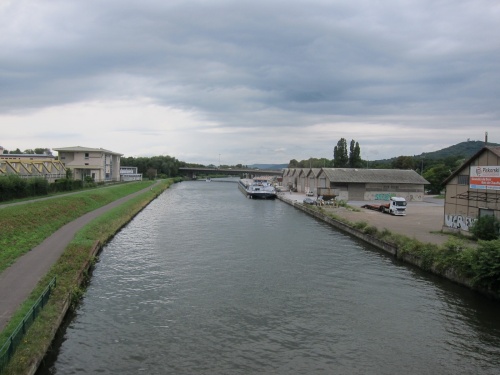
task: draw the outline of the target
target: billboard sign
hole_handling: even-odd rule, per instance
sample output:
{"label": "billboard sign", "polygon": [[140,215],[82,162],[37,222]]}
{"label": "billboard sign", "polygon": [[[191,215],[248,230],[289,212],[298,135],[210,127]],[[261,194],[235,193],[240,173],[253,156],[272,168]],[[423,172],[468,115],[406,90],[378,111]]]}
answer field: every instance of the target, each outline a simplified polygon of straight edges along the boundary
{"label": "billboard sign", "polygon": [[470,188],[473,189],[496,190],[500,190],[500,166],[471,166],[470,171]]}

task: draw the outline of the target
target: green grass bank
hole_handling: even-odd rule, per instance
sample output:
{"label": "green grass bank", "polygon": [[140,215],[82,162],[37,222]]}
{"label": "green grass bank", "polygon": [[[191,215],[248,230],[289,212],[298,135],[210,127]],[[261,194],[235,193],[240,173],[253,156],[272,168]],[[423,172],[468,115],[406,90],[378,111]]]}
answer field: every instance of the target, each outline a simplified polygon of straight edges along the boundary
{"label": "green grass bank", "polygon": [[0,209],[0,227],[2,231],[0,235],[0,272],[7,268],[19,257],[41,243],[54,232],[66,224],[85,214],[123,197],[153,185],[155,181],[142,181],[89,190],[50,199],[29,202],[19,205],[7,206]]}
{"label": "green grass bank", "polygon": [[[145,192],[104,214],[87,225],[78,233],[57,262],[40,282],[30,296],[17,311],[6,327],[0,334],[0,343],[4,342],[10,335],[48,283],[53,277],[57,276],[57,284],[47,304],[31,327],[2,375],[34,374],[50,346],[67,310],[76,306],[83,294],[89,270],[96,260],[94,253],[109,240],[138,213],[160,194],[174,183],[182,179],[167,179],[154,184],[148,181],[141,183],[135,183],[135,187],[125,185],[118,187],[107,189],[75,194],[75,196],[61,198],[61,206],[58,199],[57,208],[62,206],[63,218],[54,218],[55,223],[46,223],[40,233],[34,234],[27,240],[17,234],[10,237],[11,249],[15,247],[16,239],[22,239],[21,243],[30,248],[14,253],[20,255],[39,243],[46,237],[66,223],[83,214],[150,185],[151,189]],[[29,232],[30,217],[37,213],[50,211],[53,219],[55,213],[47,205],[54,205],[54,200],[49,204],[28,204],[35,210],[30,214],[17,214],[16,221],[23,229],[25,233]],[[11,254],[8,259],[15,260],[16,256]],[[88,203],[93,209],[86,208]]]}

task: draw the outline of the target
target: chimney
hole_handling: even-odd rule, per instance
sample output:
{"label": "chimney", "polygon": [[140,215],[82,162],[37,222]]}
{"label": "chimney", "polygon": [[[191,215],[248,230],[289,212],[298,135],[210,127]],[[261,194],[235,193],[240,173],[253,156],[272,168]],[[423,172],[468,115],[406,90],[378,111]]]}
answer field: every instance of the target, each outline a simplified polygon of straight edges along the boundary
{"label": "chimney", "polygon": [[485,132],[485,145],[489,144],[488,143],[488,132]]}

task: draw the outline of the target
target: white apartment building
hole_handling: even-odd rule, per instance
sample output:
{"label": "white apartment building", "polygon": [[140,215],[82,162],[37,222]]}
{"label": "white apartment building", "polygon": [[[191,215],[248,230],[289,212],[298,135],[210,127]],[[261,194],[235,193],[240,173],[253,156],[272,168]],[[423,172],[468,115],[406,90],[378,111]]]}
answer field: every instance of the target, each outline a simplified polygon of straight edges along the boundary
{"label": "white apartment building", "polygon": [[54,148],[58,153],[59,160],[63,163],[65,167],[71,170],[75,180],[83,180],[87,177],[91,177],[96,182],[103,182],[120,181],[120,158],[123,154],[114,152],[100,148],[92,148],[77,146],[76,147]]}

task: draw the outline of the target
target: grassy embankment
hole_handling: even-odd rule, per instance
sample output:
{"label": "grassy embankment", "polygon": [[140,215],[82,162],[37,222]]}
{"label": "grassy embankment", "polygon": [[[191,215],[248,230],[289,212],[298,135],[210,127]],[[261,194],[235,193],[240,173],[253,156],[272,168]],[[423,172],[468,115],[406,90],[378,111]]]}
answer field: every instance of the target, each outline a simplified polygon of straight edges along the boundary
{"label": "grassy embankment", "polygon": [[454,274],[474,288],[482,291],[496,299],[500,299],[500,239],[491,241],[478,241],[476,246],[468,246],[469,239],[452,237],[442,246],[429,243],[423,243],[413,238],[394,233],[385,228],[381,230],[362,221],[354,223],[332,213],[328,213],[320,207],[313,207],[324,215],[343,223],[363,233],[386,243],[398,249],[397,254],[398,258],[402,258],[408,255],[417,260],[418,264],[422,269],[443,275]]}
{"label": "grassy embankment", "polygon": [[[58,261],[41,281],[28,299],[18,310],[7,326],[0,335],[0,343],[4,342],[23,318],[50,280],[57,275],[57,285],[48,302],[24,338],[23,343],[17,350],[4,374],[26,374],[36,361],[43,357],[59,325],[60,314],[69,298],[72,305],[75,305],[83,294],[83,290],[78,281],[82,268],[86,263],[95,261],[90,257],[90,251],[98,240],[103,245],[122,227],[127,223],[145,206],[177,180],[172,179],[162,181],[145,192],[94,220],[78,233]],[[39,243],[54,231],[66,223],[83,214],[143,188],[152,185],[149,181],[120,186],[115,189],[106,189],[84,193],[58,199],[56,205],[54,201],[34,203],[23,207],[24,214],[18,214],[10,225],[18,225],[18,232],[26,234],[22,237],[15,229],[11,231],[9,246],[9,255],[2,258],[2,264],[7,258],[11,262],[17,257]],[[41,221],[38,230],[34,230],[33,217],[51,212]],[[14,251],[16,243],[23,245],[24,250]],[[57,206],[56,215],[51,206]]]}
{"label": "grassy embankment", "polygon": [[82,215],[130,194],[153,185],[152,180],[125,184],[99,189],[84,191],[70,195],[13,206],[0,208],[0,225],[2,229],[0,236],[0,272],[12,264],[18,257],[34,248],[58,229]]}

